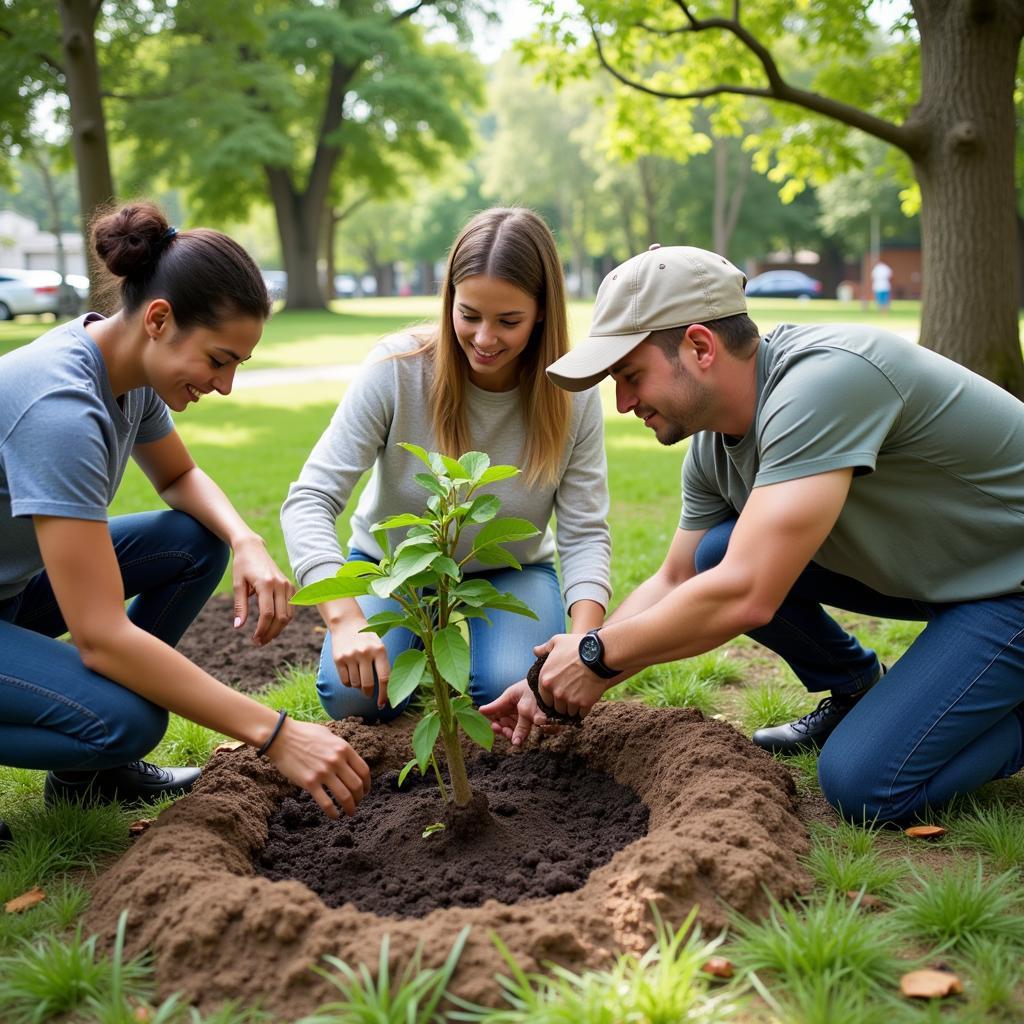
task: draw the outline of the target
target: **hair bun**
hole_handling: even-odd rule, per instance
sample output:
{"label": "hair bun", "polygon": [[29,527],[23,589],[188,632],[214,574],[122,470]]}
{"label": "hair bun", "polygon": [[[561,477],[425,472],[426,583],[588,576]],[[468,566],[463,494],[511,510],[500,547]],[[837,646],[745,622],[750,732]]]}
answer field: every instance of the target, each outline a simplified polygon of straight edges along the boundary
{"label": "hair bun", "polygon": [[158,207],[150,203],[138,203],[123,207],[115,212],[99,217],[93,224],[93,241],[96,252],[111,273],[118,277],[129,278],[150,272],[164,249],[164,237],[169,224]]}

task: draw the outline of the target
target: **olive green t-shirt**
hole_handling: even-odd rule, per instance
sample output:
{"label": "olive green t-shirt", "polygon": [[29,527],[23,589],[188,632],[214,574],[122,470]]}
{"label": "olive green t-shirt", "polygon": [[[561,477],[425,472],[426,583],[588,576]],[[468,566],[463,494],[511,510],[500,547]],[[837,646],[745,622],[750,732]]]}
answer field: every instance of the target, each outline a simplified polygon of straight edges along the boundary
{"label": "olive green t-shirt", "polygon": [[752,428],[740,440],[707,431],[695,435],[684,463],[682,529],[703,531],[741,512],[752,488],[849,467],[855,468],[850,492],[837,522],[812,560],[820,566],[856,579],[884,594],[933,602],[962,601],[1024,591],[1024,405],[1001,388],[945,358],[883,330],[861,325],[780,326],[762,341],[756,354],[758,399]]}

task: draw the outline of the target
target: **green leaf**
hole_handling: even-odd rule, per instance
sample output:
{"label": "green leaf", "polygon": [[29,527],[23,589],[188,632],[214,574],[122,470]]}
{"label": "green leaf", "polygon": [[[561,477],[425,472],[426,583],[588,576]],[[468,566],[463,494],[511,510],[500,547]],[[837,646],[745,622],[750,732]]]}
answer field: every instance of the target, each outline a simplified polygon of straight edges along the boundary
{"label": "green leaf", "polygon": [[469,478],[473,483],[477,483],[490,465],[490,457],[485,453],[476,451],[472,451],[464,454],[459,461]]}
{"label": "green leaf", "polygon": [[521,472],[517,467],[509,465],[495,465],[487,469],[482,475],[479,480],[474,482],[479,486],[485,486],[489,484],[510,478],[517,475]]}
{"label": "green leaf", "polygon": [[439,733],[441,724],[440,719],[436,711],[432,711],[425,715],[416,726],[412,739],[413,750],[421,773],[424,773],[429,762]]}
{"label": "green leaf", "polygon": [[391,629],[403,627],[412,629],[418,624],[409,616],[401,612],[383,611],[372,616],[368,619],[367,624],[360,632],[372,632],[383,638]]}
{"label": "green leaf", "polygon": [[440,454],[440,458],[444,466],[447,476],[453,480],[467,480],[472,476],[467,472],[459,461],[448,456]]}
{"label": "green leaf", "polygon": [[482,607],[491,599],[500,595],[496,588],[488,581],[483,579],[465,580],[451,591],[452,596],[473,607]]}
{"label": "green leaf", "polygon": [[412,443],[404,442],[399,442],[398,445],[418,458],[429,467],[431,466],[429,455],[421,446]]}
{"label": "green leaf", "polygon": [[360,560],[352,560],[344,563],[340,568],[336,574],[337,578],[345,577],[378,576],[382,574],[379,563]]}
{"label": "green leaf", "polygon": [[458,708],[455,713],[458,723],[472,740],[480,746],[488,750],[493,747],[494,735],[490,722],[480,711],[472,707]]}
{"label": "green leaf", "polygon": [[482,619],[490,625],[490,619],[482,608],[468,607],[463,606],[458,609],[455,614],[466,620],[473,618],[478,619]]}
{"label": "green leaf", "polygon": [[397,784],[399,788],[401,787],[412,768],[418,765],[417,759],[414,757],[405,764],[398,775]]}
{"label": "green leaf", "polygon": [[380,529],[394,529],[402,527],[418,525],[429,525],[432,521],[416,515],[406,513],[392,516],[372,525],[370,529],[372,531]]}
{"label": "green leaf", "polygon": [[458,580],[461,574],[459,567],[455,561],[449,557],[442,555],[434,560],[431,564],[431,568],[437,573],[446,575],[453,579]]}
{"label": "green leaf", "polygon": [[470,654],[468,645],[460,630],[455,625],[449,625],[436,634],[433,641],[433,658],[438,670],[444,679],[461,694],[468,688],[470,664]]}
{"label": "green leaf", "polygon": [[438,832],[445,830],[446,826],[444,822],[436,822],[427,826],[422,833],[422,838],[425,839]]}
{"label": "green leaf", "polygon": [[474,539],[474,546],[481,548],[492,545],[522,540],[536,535],[540,532],[533,523],[521,518],[504,518],[493,520],[485,524]]}
{"label": "green leaf", "polygon": [[415,475],[414,479],[427,490],[440,497],[445,497],[449,490],[434,476],[430,474],[420,473]]}
{"label": "green leaf", "polygon": [[522,568],[521,564],[511,553],[499,545],[492,545],[483,549],[474,551],[472,555],[483,565],[505,565],[520,571]]}
{"label": "green leaf", "polygon": [[426,569],[439,553],[434,546],[419,546],[406,549],[396,559],[388,575],[374,580],[370,587],[373,593],[382,598],[386,598],[407,580]]}
{"label": "green leaf", "polygon": [[487,601],[485,607],[496,610],[501,610],[521,615],[535,619],[539,619],[537,615],[530,607],[510,593],[501,593],[497,598]]}
{"label": "green leaf", "polygon": [[389,703],[394,709],[413,693],[423,678],[423,673],[427,663],[425,654],[422,650],[412,649],[403,652],[395,660],[387,686]]}
{"label": "green leaf", "polygon": [[397,546],[395,550],[396,557],[400,555],[411,548],[425,551],[429,549],[438,554],[442,553],[441,549],[433,540],[429,530],[424,534],[410,535]]}
{"label": "green leaf", "polygon": [[476,497],[464,518],[465,524],[472,524],[483,523],[493,519],[501,507],[501,501],[496,496],[488,494]]}
{"label": "green leaf", "polygon": [[387,531],[381,530],[376,531],[371,531],[372,536],[384,554],[386,559],[389,559],[391,555],[391,549],[390,542]]}
{"label": "green leaf", "polygon": [[327,601],[343,598],[360,596],[368,593],[371,587],[371,581],[367,578],[348,578],[331,577],[316,582],[300,589],[291,599],[290,603],[297,605],[314,605]]}

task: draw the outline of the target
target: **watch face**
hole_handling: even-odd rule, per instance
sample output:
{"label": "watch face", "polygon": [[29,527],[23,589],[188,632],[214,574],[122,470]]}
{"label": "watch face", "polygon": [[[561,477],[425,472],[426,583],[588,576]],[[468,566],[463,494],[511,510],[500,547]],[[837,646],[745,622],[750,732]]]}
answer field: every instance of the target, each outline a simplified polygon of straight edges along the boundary
{"label": "watch face", "polygon": [[586,663],[593,663],[599,660],[601,653],[601,644],[597,637],[587,633],[581,640],[579,646],[579,653],[582,660]]}

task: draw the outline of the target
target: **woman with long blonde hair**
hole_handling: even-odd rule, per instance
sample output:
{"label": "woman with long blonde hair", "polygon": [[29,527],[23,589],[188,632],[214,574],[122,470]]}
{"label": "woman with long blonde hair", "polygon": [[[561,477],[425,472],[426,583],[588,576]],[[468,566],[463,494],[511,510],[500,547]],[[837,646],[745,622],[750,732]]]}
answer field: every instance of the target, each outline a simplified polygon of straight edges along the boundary
{"label": "woman with long blonde hair", "polygon": [[[529,519],[541,532],[512,546],[523,572],[468,563],[465,571],[523,599],[538,616],[537,621],[499,610],[469,622],[471,658],[470,694],[478,705],[494,699],[524,675],[534,659],[532,648],[565,629],[567,610],[575,633],[601,626],[609,598],[610,541],[606,520],[608,503],[601,406],[597,391],[567,394],[548,381],[543,369],[568,350],[568,329],[562,272],[553,235],[540,217],[525,208],[496,208],[479,213],[464,228],[450,250],[443,284],[441,319],[433,329],[388,337],[373,350],[311,454],[282,508],[282,524],[292,566],[300,587],[334,575],[345,560],[335,527],[364,471],[373,472],[352,516],[348,558],[377,561],[384,555],[369,531],[372,523],[423,506],[424,492],[414,479],[410,456],[397,442],[412,442],[456,457],[470,450],[486,451],[494,463],[515,463],[524,473],[493,487],[502,504],[502,515]],[[371,596],[326,602],[318,606],[327,628],[317,679],[319,698],[331,717],[389,718],[401,710],[388,707],[386,686],[395,657],[419,641],[406,630],[392,630],[383,638],[362,631],[368,617],[398,604]],[[560,560],[561,584],[554,565],[556,550]]]}

